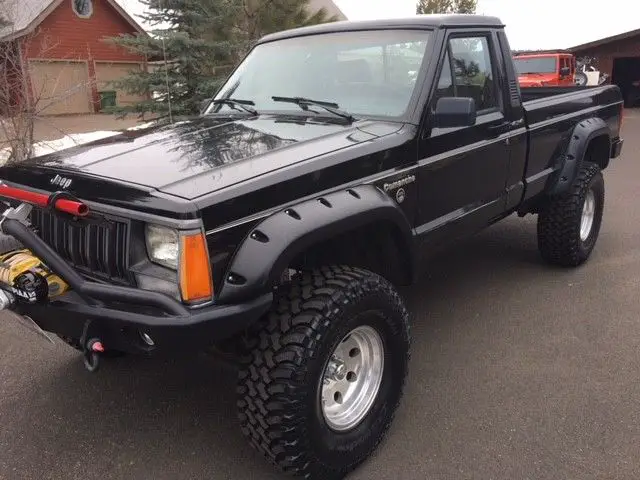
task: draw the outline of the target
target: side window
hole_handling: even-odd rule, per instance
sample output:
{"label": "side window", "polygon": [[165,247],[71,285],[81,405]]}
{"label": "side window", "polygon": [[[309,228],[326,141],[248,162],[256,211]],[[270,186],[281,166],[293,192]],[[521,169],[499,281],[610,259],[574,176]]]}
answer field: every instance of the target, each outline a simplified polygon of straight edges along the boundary
{"label": "side window", "polygon": [[[455,96],[474,98],[478,112],[499,107],[498,96],[493,71],[493,67],[489,44],[487,37],[468,37],[466,38],[454,38],[450,40],[450,49],[452,56],[454,70],[453,75],[453,80],[455,84]],[[442,74],[445,74],[444,68]]]}

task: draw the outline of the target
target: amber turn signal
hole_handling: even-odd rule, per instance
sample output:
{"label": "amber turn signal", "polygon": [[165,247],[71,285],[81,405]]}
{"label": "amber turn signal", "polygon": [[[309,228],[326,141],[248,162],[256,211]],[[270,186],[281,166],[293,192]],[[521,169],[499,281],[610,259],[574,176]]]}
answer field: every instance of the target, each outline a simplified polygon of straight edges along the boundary
{"label": "amber turn signal", "polygon": [[201,233],[190,235],[184,235],[180,237],[181,246],[180,253],[179,276],[181,293],[183,301],[190,303],[197,303],[211,300],[213,296],[213,290],[210,263],[208,256],[205,236]]}

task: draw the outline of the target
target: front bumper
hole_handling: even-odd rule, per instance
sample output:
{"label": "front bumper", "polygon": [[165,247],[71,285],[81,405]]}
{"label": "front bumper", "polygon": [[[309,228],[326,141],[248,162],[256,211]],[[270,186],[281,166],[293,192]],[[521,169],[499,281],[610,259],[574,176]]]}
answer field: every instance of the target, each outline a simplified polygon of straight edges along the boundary
{"label": "front bumper", "polygon": [[[89,304],[75,292],[70,292],[49,302],[42,304],[15,303],[12,309],[18,314],[28,316],[43,330],[78,340],[96,338],[100,340],[107,351],[114,350],[132,353],[148,353],[155,350],[191,350],[209,346],[217,341],[226,339],[242,331],[261,316],[271,307],[272,294],[263,296],[243,304],[213,306],[191,311],[183,315],[163,314],[148,307],[115,302],[101,305]],[[153,341],[152,346],[144,337]]]}
{"label": "front bumper", "polygon": [[5,234],[12,235],[70,285],[72,291],[43,303],[16,302],[11,308],[17,313],[29,317],[43,330],[85,342],[92,338],[100,340],[106,350],[115,350],[137,353],[160,349],[179,349],[190,350],[228,338],[242,331],[266,312],[272,304],[273,295],[269,293],[242,304],[214,305],[190,309],[172,298],[160,293],[93,282],[82,277],[31,230],[18,220],[5,217],[1,224],[1,229]]}

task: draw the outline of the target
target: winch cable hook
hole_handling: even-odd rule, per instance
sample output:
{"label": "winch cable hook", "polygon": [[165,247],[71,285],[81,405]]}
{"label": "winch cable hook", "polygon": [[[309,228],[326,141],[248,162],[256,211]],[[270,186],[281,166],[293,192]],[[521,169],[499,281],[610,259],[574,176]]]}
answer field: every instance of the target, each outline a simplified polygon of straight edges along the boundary
{"label": "winch cable hook", "polygon": [[101,354],[104,353],[104,346],[98,338],[93,338],[87,341],[88,332],[91,321],[87,320],[84,325],[82,335],[80,340],[80,344],[82,347],[83,362],[86,369],[91,373],[95,373],[100,367]]}

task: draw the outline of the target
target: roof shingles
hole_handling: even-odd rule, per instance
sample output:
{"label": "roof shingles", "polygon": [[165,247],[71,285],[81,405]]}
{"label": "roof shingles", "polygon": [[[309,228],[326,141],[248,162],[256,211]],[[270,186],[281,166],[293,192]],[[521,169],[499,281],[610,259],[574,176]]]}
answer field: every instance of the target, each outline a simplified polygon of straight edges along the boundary
{"label": "roof shingles", "polygon": [[[0,13],[4,18],[10,22],[10,25],[0,28],[0,40],[9,37],[14,37],[19,36],[26,30],[44,13],[50,8],[52,9],[59,5],[62,0],[5,0],[0,2],[3,11]],[[346,20],[346,16],[343,13],[332,0],[310,0],[309,9],[314,12],[324,7],[330,16],[336,16],[340,20]],[[120,9],[121,13],[126,15],[122,6],[112,2]],[[129,17],[128,20],[133,23],[136,22]]]}
{"label": "roof shingles", "polygon": [[[0,40],[6,40],[23,35],[39,24],[43,19],[64,1],[69,2],[69,8],[71,8],[70,0],[0,0],[0,5],[3,7],[0,13],[10,24],[0,29]],[[124,9],[116,0],[106,0],[107,3],[112,5],[139,33],[145,33],[142,28]]]}
{"label": "roof shingles", "polygon": [[21,32],[29,27],[55,0],[5,0],[2,4],[3,8],[2,14],[10,24],[0,30],[0,38],[12,36]]}
{"label": "roof shingles", "polygon": [[315,12],[323,8],[327,11],[329,17],[336,16],[338,20],[342,21],[347,20],[347,18],[337,5],[331,0],[311,0],[307,9],[315,13]]}

